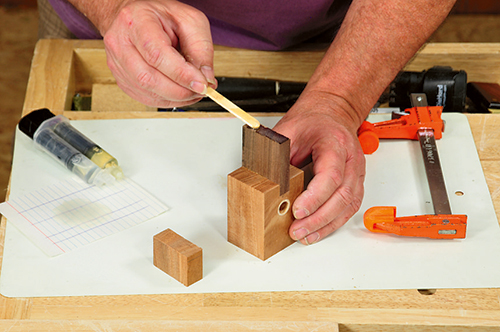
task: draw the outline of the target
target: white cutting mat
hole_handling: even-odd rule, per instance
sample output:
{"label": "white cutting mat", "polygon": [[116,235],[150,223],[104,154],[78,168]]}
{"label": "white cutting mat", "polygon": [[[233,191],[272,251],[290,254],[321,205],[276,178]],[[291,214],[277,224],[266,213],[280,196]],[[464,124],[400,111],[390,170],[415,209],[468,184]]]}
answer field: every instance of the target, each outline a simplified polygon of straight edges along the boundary
{"label": "white cutting mat", "polygon": [[[433,213],[419,145],[416,141],[384,141],[376,153],[367,157],[366,193],[362,209],[344,227],[319,243],[308,247],[296,243],[264,262],[226,242],[226,175],[241,165],[241,122],[236,119],[162,119],[73,121],[75,126],[117,157],[126,175],[171,209],[151,220],[60,256],[49,258],[8,222],[6,231],[3,263],[0,278],[0,293],[10,297],[177,293],[355,289],[400,289],[500,287],[500,231],[466,117],[460,114],[445,114],[446,131],[438,146],[453,212],[470,216],[466,240],[438,240],[407,238],[371,233],[364,228],[361,215],[367,208],[377,205],[397,205],[398,216]],[[169,227],[202,248],[204,253],[204,278],[190,287],[184,286],[152,265],[152,237]],[[72,177],[70,173],[34,147],[29,139],[17,132],[12,179],[11,198]],[[263,124],[272,127],[278,118],[261,118]],[[373,115],[371,121],[383,120],[382,115]],[[454,195],[456,191],[464,192],[463,196]]]}

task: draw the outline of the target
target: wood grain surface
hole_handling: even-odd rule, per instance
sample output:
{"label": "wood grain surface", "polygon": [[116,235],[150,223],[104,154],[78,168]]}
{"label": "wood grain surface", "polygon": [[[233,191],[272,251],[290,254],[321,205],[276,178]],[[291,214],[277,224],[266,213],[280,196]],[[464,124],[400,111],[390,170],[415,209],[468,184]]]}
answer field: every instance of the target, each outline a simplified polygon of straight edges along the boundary
{"label": "wood grain surface", "polygon": [[281,196],[288,191],[290,186],[290,141],[287,137],[283,136],[264,126],[261,126],[256,130],[247,126],[243,126],[242,142],[242,166],[263,176],[273,182],[279,185],[279,191]]}
{"label": "wood grain surface", "polygon": [[153,236],[153,264],[160,269],[185,285],[188,286],[202,279],[203,275],[203,253],[201,248],[181,236],[170,229],[166,230]]}
{"label": "wood grain surface", "polygon": [[228,175],[227,214],[227,240],[231,243],[261,259],[265,260],[294,243],[287,232],[294,219],[291,207],[294,201],[303,190],[304,182],[303,171],[287,163],[289,170],[290,178],[288,182],[288,190],[281,195],[280,188],[281,186],[258,173],[252,171],[245,167],[241,167]]}

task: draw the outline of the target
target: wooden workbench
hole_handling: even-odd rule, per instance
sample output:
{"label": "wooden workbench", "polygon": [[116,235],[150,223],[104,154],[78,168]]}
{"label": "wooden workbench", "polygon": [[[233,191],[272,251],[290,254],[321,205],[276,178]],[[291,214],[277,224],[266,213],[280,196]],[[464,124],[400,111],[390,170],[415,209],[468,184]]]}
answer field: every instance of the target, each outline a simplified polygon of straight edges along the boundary
{"label": "wooden workbench", "polygon": [[[31,298],[12,298],[0,297],[0,330],[19,331],[31,330],[72,331],[104,330],[109,331],[204,331],[206,321],[217,331],[242,331],[262,327],[272,330],[289,326],[287,322],[293,322],[294,331],[306,331],[313,328],[328,330],[328,322],[338,322],[341,331],[419,331],[423,330],[442,331],[498,331],[500,327],[500,289],[439,289],[432,295],[424,295],[415,290],[286,292],[122,296]],[[113,77],[107,68],[102,41],[77,41],[45,40],[39,42],[35,50],[23,113],[45,106],[72,119],[82,119],[187,116],[181,113],[153,112],[137,104],[133,110],[121,107],[113,111],[71,112],[70,108],[72,96],[77,92],[93,93],[94,89],[104,87],[116,92],[110,98],[118,103],[125,97],[115,90]],[[307,81],[323,52],[260,52],[219,48],[215,52],[215,71],[218,76],[260,77],[277,79]],[[466,69],[470,81],[500,82],[500,44],[428,44],[407,66],[408,70],[423,70],[435,65],[449,65],[456,69]],[[480,158],[498,217],[500,210],[500,115],[468,115]],[[3,245],[5,220],[1,219],[0,241]],[[210,114],[210,116],[227,116],[227,114]]]}

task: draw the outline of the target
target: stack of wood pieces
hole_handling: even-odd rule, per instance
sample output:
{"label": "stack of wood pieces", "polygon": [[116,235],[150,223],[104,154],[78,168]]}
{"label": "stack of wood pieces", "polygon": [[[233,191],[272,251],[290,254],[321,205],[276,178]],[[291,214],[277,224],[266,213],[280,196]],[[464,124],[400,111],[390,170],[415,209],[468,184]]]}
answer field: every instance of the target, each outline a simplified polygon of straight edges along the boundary
{"label": "stack of wood pieces", "polygon": [[243,130],[243,148],[242,167],[228,175],[228,241],[259,258],[265,260],[294,243],[288,233],[290,226],[294,219],[291,207],[298,195],[303,191],[304,181],[304,172],[290,164],[290,140],[268,128],[261,126],[256,130],[244,125]]}

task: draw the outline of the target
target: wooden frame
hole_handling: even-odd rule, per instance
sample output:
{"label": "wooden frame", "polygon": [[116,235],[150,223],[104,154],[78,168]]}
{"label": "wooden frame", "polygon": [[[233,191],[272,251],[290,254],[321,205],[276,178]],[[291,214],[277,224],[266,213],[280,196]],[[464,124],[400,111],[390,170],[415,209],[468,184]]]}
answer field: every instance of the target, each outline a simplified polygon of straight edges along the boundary
{"label": "wooden frame", "polygon": [[[116,326],[123,322],[142,326],[144,331],[157,331],[169,323],[193,323],[203,321],[222,322],[226,321],[257,322],[273,321],[277,323],[290,321],[339,322],[341,331],[418,331],[422,330],[443,331],[497,331],[500,326],[500,289],[439,289],[432,295],[423,295],[416,290],[399,290],[284,292],[159,295],[35,298],[12,298],[0,297],[0,328],[18,326],[42,329],[55,324],[60,330],[77,331],[78,324],[106,324]],[[115,81],[107,68],[102,41],[73,41],[45,40],[39,42],[35,51],[23,112],[38,108],[47,107],[72,119],[185,116],[179,113],[135,112],[69,112],[69,101],[74,92],[89,89],[96,83],[111,84]],[[308,80],[323,52],[260,52],[219,48],[215,52],[216,75]],[[467,70],[469,81],[500,82],[500,44],[428,44],[406,67],[410,70],[423,70],[435,65],[450,65],[456,69]],[[496,115],[468,115],[480,158],[498,216],[500,211],[500,170],[500,117]],[[4,238],[5,220],[0,231],[0,239]],[[212,114],[209,116],[229,116],[226,114]]]}

